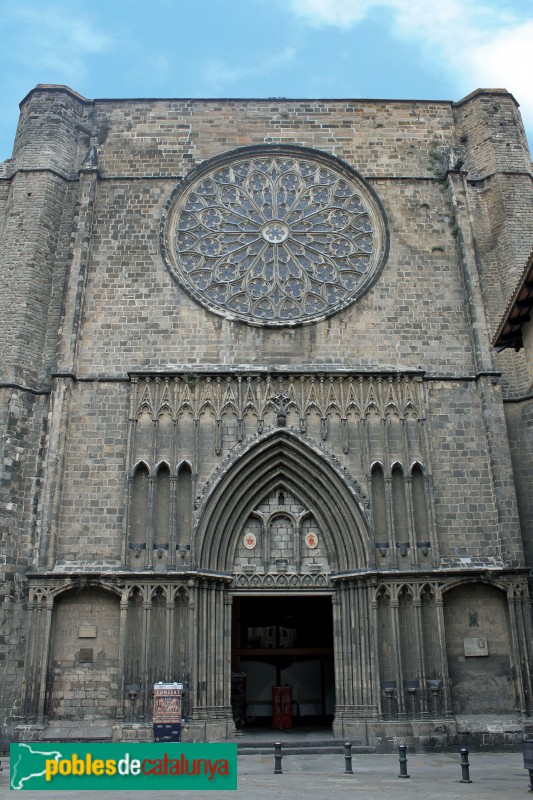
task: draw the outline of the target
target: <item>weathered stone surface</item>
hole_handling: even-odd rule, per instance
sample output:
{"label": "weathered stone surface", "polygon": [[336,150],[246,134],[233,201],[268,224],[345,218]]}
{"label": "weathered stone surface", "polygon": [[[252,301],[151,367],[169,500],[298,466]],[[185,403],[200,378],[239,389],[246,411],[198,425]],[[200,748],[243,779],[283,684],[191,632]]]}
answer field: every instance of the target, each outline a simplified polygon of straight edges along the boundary
{"label": "weathered stone surface", "polygon": [[[86,100],[66,87],[38,86],[24,100],[12,159],[0,169],[0,354],[0,526],[2,716],[9,732],[22,723],[42,736],[47,722],[65,730],[78,717],[118,738],[144,740],[151,717],[150,683],[161,679],[185,682],[189,739],[232,735],[231,671],[240,669],[239,616],[249,595],[263,596],[321,594],[328,599],[321,623],[332,628],[333,647],[321,647],[322,699],[313,696],[315,677],[288,674],[309,709],[335,709],[335,732],[344,737],[364,725],[375,740],[399,719],[405,736],[417,736],[419,720],[531,712],[531,622],[526,573],[533,564],[531,378],[524,356],[491,352],[491,336],[528,256],[533,238],[531,162],[514,98],[504,90],[479,90],[458,103],[336,100]],[[321,320],[288,327],[238,321],[185,293],[167,269],[160,245],[170,196],[200,168],[233,163],[232,151],[294,155],[296,145],[311,159],[356,171],[382,206],[388,255],[375,281],[362,296]],[[489,657],[464,659],[464,640],[479,635],[487,639]],[[96,626],[96,638],[78,638],[82,626]],[[313,247],[323,234],[310,215]],[[256,537],[254,550],[242,544],[246,530]],[[309,531],[319,536],[316,550],[305,545]]]}

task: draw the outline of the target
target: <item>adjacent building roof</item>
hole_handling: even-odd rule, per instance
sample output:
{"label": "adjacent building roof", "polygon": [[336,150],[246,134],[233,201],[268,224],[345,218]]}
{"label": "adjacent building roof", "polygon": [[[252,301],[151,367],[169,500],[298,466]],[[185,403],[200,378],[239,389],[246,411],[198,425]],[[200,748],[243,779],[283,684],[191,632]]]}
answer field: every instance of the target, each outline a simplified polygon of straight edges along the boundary
{"label": "adjacent building roof", "polygon": [[516,288],[511,297],[503,314],[492,342],[493,347],[500,351],[507,348],[513,348],[518,351],[523,347],[522,334],[522,326],[529,321],[531,312],[533,308],[533,250],[527,261],[524,269]]}

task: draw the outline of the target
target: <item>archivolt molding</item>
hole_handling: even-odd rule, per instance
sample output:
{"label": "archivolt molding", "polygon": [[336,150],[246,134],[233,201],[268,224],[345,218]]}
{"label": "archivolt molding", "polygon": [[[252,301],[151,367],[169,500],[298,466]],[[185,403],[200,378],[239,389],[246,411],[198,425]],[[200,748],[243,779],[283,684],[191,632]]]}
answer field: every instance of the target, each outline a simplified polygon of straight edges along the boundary
{"label": "archivolt molding", "polygon": [[371,513],[367,495],[363,492],[357,481],[351,476],[348,470],[335,455],[328,452],[324,445],[318,444],[311,438],[303,435],[294,427],[283,428],[273,428],[249,438],[244,442],[234,447],[230,453],[217,465],[208,481],[205,482],[195,501],[195,529],[210,495],[219,483],[239,460],[261,443],[279,435],[291,436],[302,443],[329,464],[332,470],[336,472],[353,494],[354,498],[362,513],[367,517],[369,524],[371,520]]}
{"label": "archivolt molding", "polygon": [[347,470],[336,458],[292,428],[276,428],[252,438],[242,445],[235,448],[218,466],[198,497],[194,522],[194,536],[197,562],[204,567],[231,570],[235,542],[246,520],[254,508],[268,493],[282,486],[290,490],[303,506],[312,512],[326,541],[332,569],[345,569],[355,564],[362,567],[368,563],[369,535],[371,524],[367,499]]}

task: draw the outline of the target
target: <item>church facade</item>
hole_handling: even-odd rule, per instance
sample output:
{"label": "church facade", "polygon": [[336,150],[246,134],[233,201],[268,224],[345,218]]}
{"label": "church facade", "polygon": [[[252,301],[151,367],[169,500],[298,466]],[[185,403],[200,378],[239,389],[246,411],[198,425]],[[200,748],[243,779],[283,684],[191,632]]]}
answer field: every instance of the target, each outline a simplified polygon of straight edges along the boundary
{"label": "church facade", "polygon": [[183,740],[231,739],[239,728],[272,724],[272,686],[291,686],[293,725],[331,725],[334,734],[386,749],[400,739],[424,747],[452,745],[467,735],[493,744],[519,742],[531,717],[533,640],[528,579],[533,562],[531,372],[525,353],[490,346],[533,244],[532,164],[515,98],[503,89],[478,90],[459,102],[360,100],[87,100],[65,86],[39,85],[24,98],[12,158],[0,166],[1,519],[2,713],[4,738],[150,740],[154,682],[179,681],[185,686]]}

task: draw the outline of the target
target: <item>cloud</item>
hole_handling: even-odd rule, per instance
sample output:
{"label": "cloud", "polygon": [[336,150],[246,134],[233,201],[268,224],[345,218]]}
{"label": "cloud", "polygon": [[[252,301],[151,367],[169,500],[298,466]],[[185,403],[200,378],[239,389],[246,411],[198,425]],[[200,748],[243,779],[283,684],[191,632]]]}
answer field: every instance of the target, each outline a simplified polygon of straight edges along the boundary
{"label": "cloud", "polygon": [[392,36],[413,44],[427,67],[441,70],[454,81],[459,92],[466,93],[476,88],[504,87],[513,93],[521,104],[521,110],[526,124],[533,125],[533,10],[521,14],[514,10],[512,5],[494,4],[489,0],[375,0],[288,0],[288,6],[296,16],[311,26],[334,26],[347,30],[380,13]]}
{"label": "cloud", "polygon": [[466,54],[459,67],[464,79],[468,78],[475,86],[502,86],[510,90],[520,103],[522,115],[527,126],[533,126],[533,20],[497,32],[490,40],[478,44],[470,53]]}
{"label": "cloud", "polygon": [[209,59],[203,64],[202,74],[205,81],[212,87],[218,87],[229,84],[234,84],[246,79],[268,75],[294,61],[297,54],[296,47],[287,47],[278,52],[249,64],[239,64],[231,65],[219,59]]}
{"label": "cloud", "polygon": [[17,37],[21,45],[17,54],[18,63],[34,71],[38,71],[42,82],[42,71],[52,72],[50,80],[77,81],[87,73],[86,61],[87,57],[101,53],[111,46],[113,39],[109,34],[101,32],[92,19],[71,6],[48,6],[25,4],[18,5],[13,3],[12,7],[4,11],[4,15],[15,29]]}
{"label": "cloud", "polygon": [[348,27],[363,20],[366,16],[369,9],[379,4],[373,0],[289,0],[288,4],[296,14],[302,17],[313,26],[328,25],[343,27]]}

